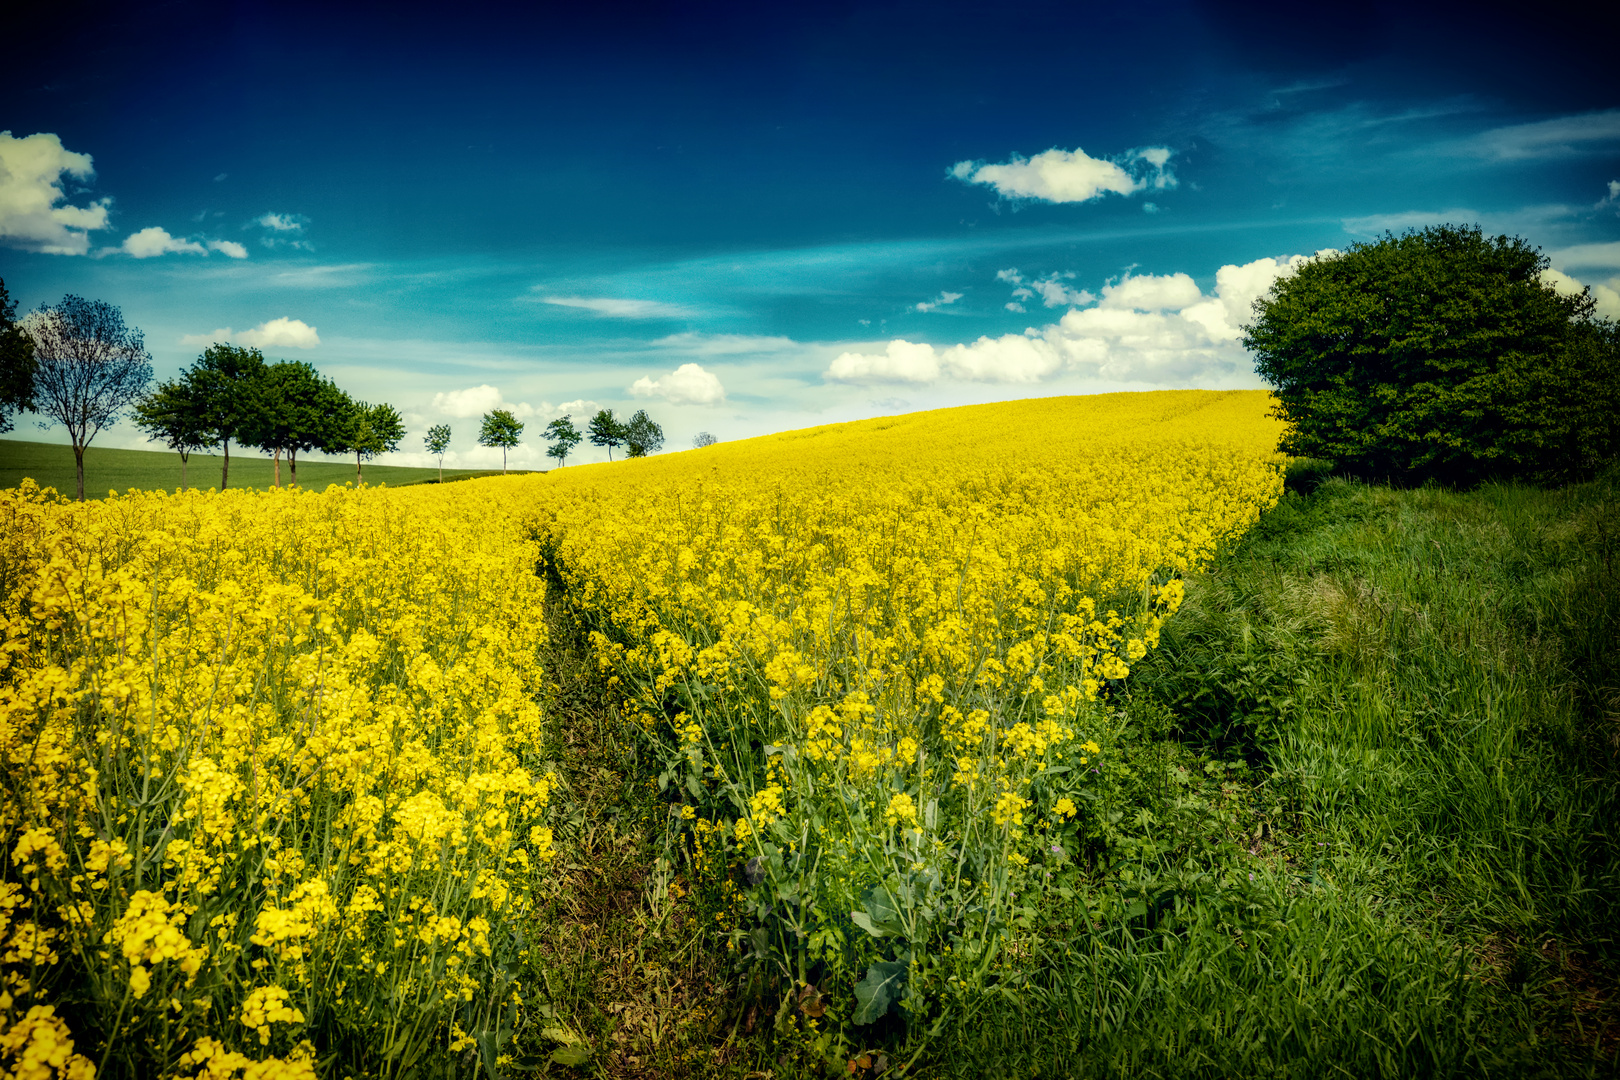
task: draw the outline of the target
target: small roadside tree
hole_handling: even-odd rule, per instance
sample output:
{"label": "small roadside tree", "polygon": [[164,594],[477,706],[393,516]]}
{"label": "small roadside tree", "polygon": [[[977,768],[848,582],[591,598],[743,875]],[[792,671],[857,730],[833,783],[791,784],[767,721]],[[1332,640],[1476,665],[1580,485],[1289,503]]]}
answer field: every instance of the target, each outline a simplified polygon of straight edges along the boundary
{"label": "small roadside tree", "polygon": [[701,431],[694,436],[692,444],[694,448],[702,448],[716,444],[719,440],[713,435],[706,431]]}
{"label": "small roadside tree", "polygon": [[597,447],[604,447],[608,450],[611,463],[613,448],[625,445],[625,427],[615,417],[612,409],[605,409],[600,411],[588,422],[586,435],[590,442]]}
{"label": "small roadside tree", "polygon": [[657,453],[664,445],[664,436],[661,426],[652,420],[645,410],[637,410],[624,427],[624,439],[628,457],[638,458]]}
{"label": "small roadside tree", "polygon": [[126,325],[119,307],[68,295],[60,303],[39,309],[26,319],[26,328],[33,343],[36,365],[33,390],[34,410],[46,418],[39,425],[45,429],[59,422],[67,428],[75,455],[79,501],[84,499],[84,451],[99,431],[111,425],[144,394],[153,374],[141,331]]}
{"label": "small roadside tree", "polygon": [[16,304],[10,299],[3,279],[0,279],[0,432],[13,431],[15,414],[34,409],[34,384],[37,362],[33,340],[25,329],[14,317]]}
{"label": "small roadside tree", "polygon": [[565,464],[566,458],[584,438],[572,422],[570,414],[549,422],[545,430],[544,436],[551,444],[547,452],[548,456],[557,459],[560,467]]}
{"label": "small roadside tree", "polygon": [[507,469],[507,452],[518,445],[524,426],[508,409],[497,409],[483,415],[478,442],[481,446],[501,448],[503,456],[503,475]]}
{"label": "small roadside tree", "polygon": [[439,482],[443,483],[443,457],[447,450],[451,440],[451,428],[445,424],[431,426],[424,439],[424,444],[428,452],[438,458]]}
{"label": "small roadside tree", "polygon": [[1256,371],[1276,389],[1275,415],[1289,423],[1279,447],[1284,453],[1321,458],[1359,473],[1413,483],[1431,479],[1462,484],[1499,476],[1557,480],[1592,472],[1620,452],[1620,352],[1613,324],[1592,317],[1594,302],[1588,295],[1562,295],[1541,277],[1549,262],[1533,245],[1518,237],[1485,237],[1478,226],[1444,225],[1355,245],[1343,253],[1308,262],[1258,300],[1242,343],[1256,355]]}
{"label": "small roadside tree", "polygon": [[188,465],[190,452],[215,446],[218,441],[205,425],[202,404],[193,392],[193,388],[184,378],[164,382],[137,402],[133,410],[133,420],[151,439],[163,441],[169,448],[178,452],[182,462],[182,489],[188,487]]}

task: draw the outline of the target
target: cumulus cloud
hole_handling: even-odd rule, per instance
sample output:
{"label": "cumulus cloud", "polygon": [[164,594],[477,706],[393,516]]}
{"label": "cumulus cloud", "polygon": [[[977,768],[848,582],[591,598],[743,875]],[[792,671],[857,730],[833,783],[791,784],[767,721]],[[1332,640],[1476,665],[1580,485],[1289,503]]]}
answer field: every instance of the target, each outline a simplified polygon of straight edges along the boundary
{"label": "cumulus cloud", "polygon": [[67,205],[61,177],[65,176],[87,181],[94,173],[91,155],[67,151],[56,134],[40,133],[17,139],[9,131],[0,131],[0,244],[45,254],[86,255],[90,246],[89,232],[108,228],[108,197],[83,206]]}
{"label": "cumulus cloud", "polygon": [[[1335,254],[1326,250],[1317,255],[1261,259],[1244,265],[1230,264],[1218,269],[1214,294],[1205,295],[1187,274],[1128,276],[1104,286],[1095,307],[1072,307],[1056,324],[943,348],[899,339],[888,342],[881,352],[844,352],[825,371],[826,379],[849,383],[931,383],[943,379],[1007,383],[1038,383],[1064,373],[1121,381],[1182,382],[1198,376],[1232,374],[1250,363],[1240,344],[1243,324],[1250,319],[1252,305],[1279,277],[1292,273],[1311,258]],[[1003,271],[997,278],[1010,283],[1025,281],[1016,271]]]}
{"label": "cumulus cloud", "polygon": [[258,349],[279,348],[311,349],[321,344],[316,328],[296,319],[282,317],[262,323],[256,327],[238,332],[229,327],[220,328],[207,335],[184,335],[180,343],[190,346],[205,346],[216,343],[229,343]]}
{"label": "cumulus cloud", "polygon": [[1595,302],[1594,312],[1597,316],[1620,320],[1620,276],[1589,285],[1574,277],[1550,268],[1542,272],[1541,278],[1562,295],[1577,295],[1588,288]]}
{"label": "cumulus cloud", "polygon": [[1159,190],[1176,187],[1177,180],[1167,167],[1172,153],[1168,148],[1156,147],[1134,150],[1114,159],[1090,157],[1078,147],[1072,151],[1053,148],[1029,158],[1015,154],[1005,163],[990,163],[968,160],[958,162],[947,171],[950,176],[967,183],[991,185],[1002,197],[1059,203],[1086,202],[1109,193],[1128,195],[1146,189]]}
{"label": "cumulus cloud", "polygon": [[674,404],[714,405],[725,401],[725,391],[718,377],[695,363],[685,363],[670,373],[655,380],[644,376],[633,383],[629,388],[631,395],[640,398],[660,397]]}
{"label": "cumulus cloud", "polygon": [[207,254],[207,250],[202,244],[192,240],[172,236],[164,228],[153,226],[141,230],[125,238],[120,250],[138,260],[170,254]]}
{"label": "cumulus cloud", "polygon": [[208,242],[207,246],[210,250],[222,253],[233,259],[244,259],[248,257],[247,249],[240,243],[233,241],[223,241],[213,240]]}
{"label": "cumulus cloud", "polygon": [[542,302],[559,306],[586,310],[609,317],[639,319],[681,317],[690,314],[687,310],[679,306],[658,301],[621,298],[599,298],[544,296]]}
{"label": "cumulus cloud", "polygon": [[940,307],[952,305],[965,294],[956,292],[943,291],[932,300],[917,303],[914,307],[915,311],[925,313],[935,310]]}
{"label": "cumulus cloud", "polygon": [[602,407],[594,400],[578,399],[555,405],[544,400],[537,406],[524,402],[510,402],[505,399],[500,389],[487,383],[455,391],[435,393],[430,407],[438,413],[454,419],[481,418],[485,413],[504,408],[521,420],[537,419],[545,422],[566,415],[580,417],[592,415]]}

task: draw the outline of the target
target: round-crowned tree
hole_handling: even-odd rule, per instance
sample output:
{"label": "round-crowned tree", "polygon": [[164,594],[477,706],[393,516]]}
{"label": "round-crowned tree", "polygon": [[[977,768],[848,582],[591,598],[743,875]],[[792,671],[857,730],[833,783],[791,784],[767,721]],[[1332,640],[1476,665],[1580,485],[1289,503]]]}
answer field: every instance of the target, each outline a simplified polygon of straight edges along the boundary
{"label": "round-crowned tree", "polygon": [[1620,335],[1611,321],[1595,318],[1589,294],[1563,295],[1542,277],[1549,260],[1521,237],[1486,237],[1478,226],[1444,225],[1381,238],[1307,263],[1256,301],[1243,344],[1255,354],[1257,372],[1276,390],[1276,415],[1290,424],[1278,448],[1289,454],[1319,458],[1359,474],[1405,482],[1433,479],[1456,485],[1510,476],[1556,482],[1589,474],[1614,460],[1620,448]]}

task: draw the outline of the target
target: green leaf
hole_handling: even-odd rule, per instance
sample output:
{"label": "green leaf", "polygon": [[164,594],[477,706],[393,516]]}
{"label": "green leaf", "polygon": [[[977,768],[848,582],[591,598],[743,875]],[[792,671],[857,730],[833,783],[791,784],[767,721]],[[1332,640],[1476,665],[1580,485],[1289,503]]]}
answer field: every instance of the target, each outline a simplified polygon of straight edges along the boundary
{"label": "green leaf", "polygon": [[592,1051],[589,1045],[584,1043],[577,1043],[559,1048],[551,1053],[550,1060],[554,1063],[569,1066],[579,1066],[585,1064],[592,1057]]}
{"label": "green leaf", "polygon": [[852,918],[856,925],[871,935],[880,938],[885,936],[886,931],[875,924],[871,918],[865,911],[855,910],[852,914]]}
{"label": "green leaf", "polygon": [[908,971],[908,963],[891,961],[878,963],[869,967],[865,977],[854,989],[859,1005],[852,1019],[856,1025],[870,1024],[887,1014],[892,1004],[899,999],[905,983]]}

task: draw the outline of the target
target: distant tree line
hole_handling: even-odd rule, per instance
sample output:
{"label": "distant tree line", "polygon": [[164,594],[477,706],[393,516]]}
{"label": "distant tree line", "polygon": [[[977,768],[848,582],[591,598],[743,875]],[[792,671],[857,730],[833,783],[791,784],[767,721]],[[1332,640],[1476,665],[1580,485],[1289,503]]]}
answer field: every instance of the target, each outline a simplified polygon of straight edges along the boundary
{"label": "distant tree line", "polygon": [[[16,413],[30,411],[42,416],[42,428],[61,423],[68,431],[76,461],[79,499],[84,499],[84,452],[96,435],[128,413],[142,431],[181,455],[183,487],[192,451],[219,449],[222,453],[220,489],[228,488],[231,445],[261,450],[274,460],[274,483],[280,487],[282,455],[287,459],[290,482],[295,485],[300,454],[355,454],[357,482],[363,480],[364,462],[397,449],[405,434],[403,419],[391,404],[358,401],[305,361],[266,361],[259,349],[216,342],[176,377],[153,386],[151,360],[140,330],[127,326],[117,306],[71,295],[18,321],[4,281],[0,279],[0,432],[11,431]],[[561,465],[583,440],[612,452],[622,447],[627,457],[644,457],[663,449],[663,428],[641,409],[624,422],[604,408],[579,431],[568,414],[550,422],[545,430],[549,456]],[[518,446],[525,425],[509,409],[494,409],[483,416],[477,442],[502,451],[504,473],[509,451]],[[438,459],[440,481],[452,434],[448,424],[432,426],[423,440],[427,451]],[[695,445],[714,441],[705,433]]]}

